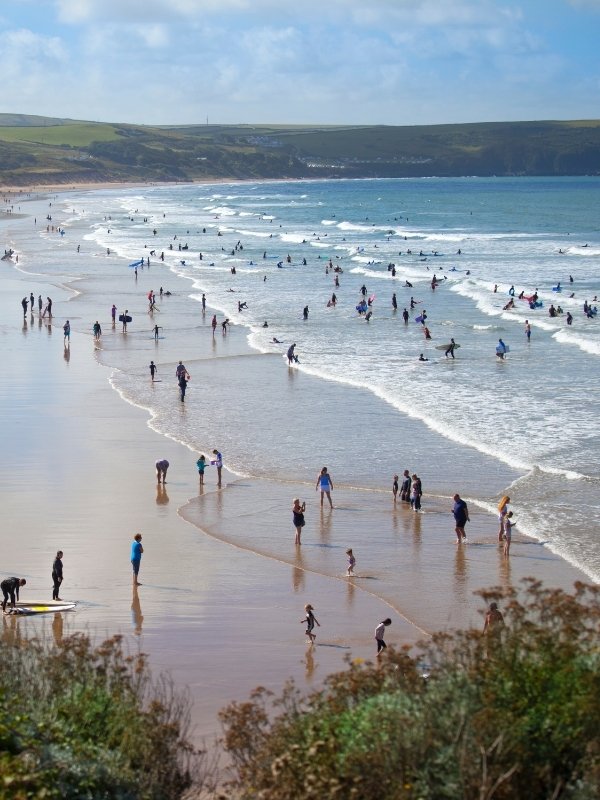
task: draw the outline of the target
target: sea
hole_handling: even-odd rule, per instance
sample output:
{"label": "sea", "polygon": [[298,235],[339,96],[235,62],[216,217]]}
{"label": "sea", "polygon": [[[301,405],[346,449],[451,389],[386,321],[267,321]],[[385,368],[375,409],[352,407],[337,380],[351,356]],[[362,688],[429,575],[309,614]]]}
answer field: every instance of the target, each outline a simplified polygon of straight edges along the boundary
{"label": "sea", "polygon": [[[600,178],[465,178],[244,182],[63,191],[46,199],[47,219],[35,218],[35,244],[20,256],[19,269],[44,275],[60,284],[71,300],[55,304],[56,322],[69,317],[74,331],[89,334],[96,318],[104,329],[98,360],[111,367],[110,382],[126,401],[148,410],[151,428],[209,456],[216,442],[233,474],[278,482],[304,482],[312,492],[318,470],[326,464],[337,484],[374,496],[390,492],[394,473],[417,472],[423,481],[425,515],[429,498],[449,501],[456,491],[470,503],[494,513],[500,496],[509,495],[519,531],[537,540],[596,581],[600,580],[600,435],[599,411],[600,317],[584,315],[583,304],[600,305],[600,232],[597,217]],[[125,348],[115,346],[109,311],[113,302],[132,316]],[[182,358],[191,376],[184,412],[179,403],[173,370]],[[149,359],[157,363],[160,383],[149,384]],[[369,302],[370,319],[356,310],[364,291]],[[148,314],[148,289],[157,294],[157,311]],[[452,360],[442,348],[453,338],[459,346]],[[295,342],[298,361],[288,366],[287,348]],[[503,360],[495,354],[500,338],[510,348]],[[542,303],[533,309],[521,293]],[[158,324],[160,339],[154,342],[153,325]],[[420,315],[432,337],[426,340]]]}

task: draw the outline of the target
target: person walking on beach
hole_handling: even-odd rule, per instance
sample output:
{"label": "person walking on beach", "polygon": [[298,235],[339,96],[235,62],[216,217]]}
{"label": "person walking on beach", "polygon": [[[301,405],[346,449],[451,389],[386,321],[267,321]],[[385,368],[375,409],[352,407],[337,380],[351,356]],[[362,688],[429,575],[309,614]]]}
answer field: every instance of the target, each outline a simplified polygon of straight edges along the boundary
{"label": "person walking on beach", "polygon": [[42,315],[43,302],[41,294],[38,297],[38,312],[41,317],[41,313]]}
{"label": "person walking on beach", "polygon": [[187,386],[189,379],[189,375],[186,373],[184,373],[179,376],[178,383],[180,394],[180,399],[182,403],[185,402],[185,397]]}
{"label": "person walking on beach", "polygon": [[69,320],[67,320],[63,327],[64,338],[63,341],[65,347],[69,346],[70,344],[70,337],[71,331],[70,324]]}
{"label": "person walking on beach", "polygon": [[218,477],[217,484],[220,488],[222,479],[222,470],[223,464],[222,455],[217,449],[213,449],[213,454],[216,458],[210,463],[215,465],[217,469],[217,473]]}
{"label": "person walking on beach", "polygon": [[130,555],[133,573],[133,585],[138,587],[142,584],[138,582],[138,578],[142,555],[144,551],[142,544],[142,533],[137,533],[134,537],[131,546],[131,557]]}
{"label": "person walking on beach", "polygon": [[184,363],[180,360],[177,367],[176,368],[176,378],[179,382],[179,378],[187,373],[187,370],[183,364]]}
{"label": "person walking on beach", "polygon": [[378,624],[375,630],[375,639],[377,643],[377,657],[379,657],[382,651],[386,649],[387,646],[384,640],[385,628],[393,623],[390,618],[387,618]]}
{"label": "person walking on beach", "polygon": [[294,498],[292,509],[293,515],[293,524],[296,530],[295,539],[295,545],[301,545],[301,536],[302,528],[305,524],[304,512],[306,508],[305,502],[300,503],[300,498]]}
{"label": "person walking on beach", "polygon": [[26,317],[28,308],[28,300],[26,296],[22,299],[21,303],[23,310],[23,314],[24,318]]}
{"label": "person walking on beach", "polygon": [[321,493],[320,498],[321,509],[323,506],[324,496],[326,495],[330,505],[330,508],[333,509],[333,506],[331,498],[331,492],[333,489],[333,482],[326,466],[324,466],[321,470],[317,478],[316,487],[316,491],[320,490]]}
{"label": "person walking on beach", "polygon": [[7,603],[10,596],[11,608],[15,608],[15,596],[17,601],[19,601],[19,593],[20,587],[26,585],[26,579],[15,577],[4,579],[0,584],[0,588],[3,594],[2,611],[5,612]]}
{"label": "person walking on beach", "polygon": [[202,304],[202,313],[204,314],[206,310],[206,297],[204,293],[203,292],[201,300]]}
{"label": "person walking on beach", "polygon": [[63,580],[63,565],[62,563],[63,553],[60,549],[56,554],[52,569],[53,591],[52,600],[62,600],[59,596],[59,590]]}
{"label": "person walking on beach", "polygon": [[102,332],[100,324],[98,320],[97,319],[93,326],[93,332],[95,340],[99,342]]}
{"label": "person walking on beach", "polygon": [[204,485],[204,475],[206,463],[206,458],[202,453],[196,463],[198,471],[199,477],[199,483],[201,486]]}
{"label": "person walking on beach", "polygon": [[313,644],[317,636],[313,633],[315,622],[320,628],[320,624],[316,618],[313,613],[313,608],[311,604],[306,604],[304,608],[306,613],[304,617],[299,621],[302,623],[306,623],[306,635],[310,643]]}
{"label": "person walking on beach", "polygon": [[157,477],[157,482],[161,483],[162,481],[163,485],[166,481],[167,471],[169,467],[169,461],[165,459],[160,459],[155,462],[156,473]]}
{"label": "person walking on beach", "polygon": [[400,492],[401,501],[406,502],[410,502],[411,486],[412,481],[409,470],[405,469],[403,473],[403,477],[401,487],[401,494]]}
{"label": "person walking on beach", "polygon": [[215,334],[215,332],[217,325],[217,318],[216,314],[214,314],[211,323],[213,335]]}
{"label": "person walking on beach", "polygon": [[354,568],[356,564],[356,559],[353,554],[352,548],[346,549],[347,561],[347,568],[346,577],[355,577]]}
{"label": "person walking on beach", "polygon": [[155,378],[155,374],[157,373],[157,368],[153,361],[151,361],[149,367],[152,382],[154,382]]}
{"label": "person walking on beach", "polygon": [[506,515],[504,522],[504,548],[503,552],[505,557],[509,557],[512,535],[512,529],[516,523],[513,520],[513,512],[509,511]]}
{"label": "person walking on beach", "polygon": [[455,530],[457,538],[457,544],[467,541],[465,530],[465,526],[469,519],[469,515],[467,503],[466,503],[457,492],[453,497],[454,503],[453,509],[452,509],[455,521]]}
{"label": "person walking on beach", "polygon": [[394,504],[396,504],[399,485],[398,484],[398,476],[396,473],[393,477],[392,491]]}

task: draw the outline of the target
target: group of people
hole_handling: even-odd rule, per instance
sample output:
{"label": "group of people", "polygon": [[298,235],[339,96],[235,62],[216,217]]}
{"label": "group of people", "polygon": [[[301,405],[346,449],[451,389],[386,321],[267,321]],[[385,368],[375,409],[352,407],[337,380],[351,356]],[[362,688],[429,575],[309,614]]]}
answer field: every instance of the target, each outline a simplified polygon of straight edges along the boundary
{"label": "group of people", "polygon": [[411,509],[417,512],[421,509],[421,500],[423,492],[422,482],[419,476],[415,472],[411,475],[409,470],[405,469],[403,473],[401,484],[399,484],[399,477],[396,473],[393,477],[392,490],[394,504],[396,501],[399,492],[401,501],[410,504]]}
{"label": "group of people", "polygon": [[[2,607],[3,613],[15,613],[16,608],[16,603],[20,601],[20,589],[27,584],[27,579],[18,577],[10,577],[0,581],[0,588],[3,594]],[[52,599],[56,601],[60,601],[59,591],[63,580],[63,551],[58,550],[54,559],[52,566],[51,575],[53,583],[52,595]],[[10,610],[7,612],[7,606],[10,601]]]}
{"label": "group of people", "polygon": [[[512,530],[515,524],[513,512],[508,509],[508,505],[510,502],[510,496],[504,496],[498,504],[499,520],[498,542],[503,544],[503,552],[505,557],[509,557],[512,538]],[[453,496],[454,504],[452,510],[455,522],[455,531],[457,539],[457,544],[466,543],[467,539],[465,529],[466,524],[470,521],[468,506],[465,500],[457,493]]]}
{"label": "group of people", "polygon": [[[162,458],[155,462],[156,477],[159,484],[165,484],[168,470],[170,465],[168,459]],[[211,465],[216,467],[217,471],[217,486],[221,487],[222,479],[223,460],[222,453],[217,449],[213,449],[213,453],[214,459],[210,461]],[[198,471],[200,485],[204,485],[204,474],[207,464],[205,455],[201,454],[196,463]]]}

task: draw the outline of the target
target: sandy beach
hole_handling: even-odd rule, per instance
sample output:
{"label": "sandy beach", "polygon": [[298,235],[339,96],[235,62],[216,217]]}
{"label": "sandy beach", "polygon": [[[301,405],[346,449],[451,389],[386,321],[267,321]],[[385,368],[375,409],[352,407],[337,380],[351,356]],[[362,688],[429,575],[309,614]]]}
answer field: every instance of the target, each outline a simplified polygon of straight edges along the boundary
{"label": "sandy beach", "polygon": [[[4,631],[59,636],[84,629],[99,637],[122,633],[132,647],[148,653],[153,669],[169,671],[178,687],[190,691],[197,739],[218,733],[217,711],[231,700],[244,698],[258,684],[278,691],[290,676],[301,686],[317,686],[330,672],[343,667],[345,658],[374,658],[373,628],[386,615],[393,619],[387,642],[396,645],[412,644],[435,630],[479,623],[483,605],[472,592],[491,585],[514,585],[531,574],[550,585],[568,588],[586,576],[535,541],[515,533],[510,561],[498,550],[496,517],[472,508],[468,546],[456,547],[450,497],[457,487],[447,486],[448,499],[427,500],[423,516],[392,502],[388,476],[382,476],[382,493],[366,493],[345,484],[343,474],[333,494],[335,509],[320,511],[313,481],[277,482],[223,473],[222,489],[217,488],[215,467],[207,468],[204,490],[200,492],[195,464],[197,453],[154,430],[147,410],[127,403],[111,383],[115,367],[127,354],[127,337],[107,319],[109,293],[95,281],[60,281],[18,271],[13,262],[2,262],[0,304],[4,378],[0,390],[0,416],[4,432],[2,573],[28,579],[21,598],[37,602],[51,599],[51,563],[58,548],[64,551],[63,599],[77,601],[77,612],[27,619],[3,618]],[[269,384],[275,397],[286,391],[313,397],[316,379],[298,372],[292,386],[280,361],[255,365],[242,328],[233,328],[215,355],[208,313],[192,350],[182,351],[172,340],[160,351],[160,379],[173,384],[174,413],[178,413],[174,373],[177,359],[183,359],[191,373],[190,395],[198,375],[206,385],[220,386],[244,364],[244,370],[269,370]],[[21,298],[31,292],[54,298],[54,324],[37,316],[22,318]],[[5,248],[13,241],[24,253],[29,245],[27,219],[0,219]],[[291,504],[296,495],[308,501],[302,549],[294,549]],[[138,591],[132,587],[129,547],[134,533],[142,532],[144,549]],[[309,601],[320,623],[316,648],[307,648],[300,620]],[[103,326],[102,341],[96,346],[91,333],[90,304],[95,304]],[[165,486],[157,486],[153,464],[162,457],[171,464]],[[352,546],[358,561],[355,580],[345,578],[345,549]],[[62,324],[67,317],[74,327],[69,348],[63,346]],[[370,541],[386,554],[385,562],[370,556]],[[148,275],[134,289],[142,299],[151,279]],[[314,476],[327,454],[315,453]]]}

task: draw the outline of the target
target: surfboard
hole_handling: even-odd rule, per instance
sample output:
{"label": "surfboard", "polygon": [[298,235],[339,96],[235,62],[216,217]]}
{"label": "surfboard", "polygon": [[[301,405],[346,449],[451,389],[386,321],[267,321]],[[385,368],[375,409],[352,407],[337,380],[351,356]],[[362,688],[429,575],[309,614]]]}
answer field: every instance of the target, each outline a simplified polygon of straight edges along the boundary
{"label": "surfboard", "polygon": [[497,347],[496,349],[496,353],[499,354],[504,354],[510,352],[510,347],[507,345],[506,344],[503,350],[501,347]]}
{"label": "surfboard", "polygon": [[122,314],[118,318],[120,322],[123,322],[124,321],[128,323],[132,321],[132,317],[128,315],[126,316]]}
{"label": "surfboard", "polygon": [[[452,346],[451,343],[447,343],[449,344],[435,346],[435,349],[442,350],[447,350]],[[461,347],[461,345],[459,344],[455,344],[454,347],[456,349]]]}
{"label": "surfboard", "polygon": [[7,608],[6,614],[15,615],[30,615],[68,611],[74,610],[77,604],[73,602],[69,602],[49,604],[33,603],[23,603],[19,602],[14,609]]}

